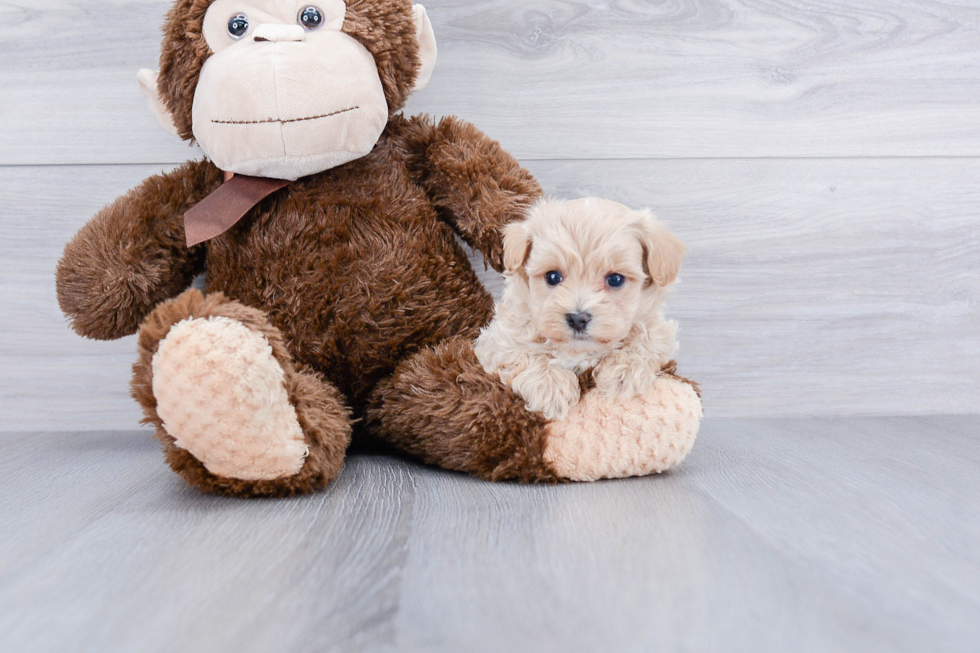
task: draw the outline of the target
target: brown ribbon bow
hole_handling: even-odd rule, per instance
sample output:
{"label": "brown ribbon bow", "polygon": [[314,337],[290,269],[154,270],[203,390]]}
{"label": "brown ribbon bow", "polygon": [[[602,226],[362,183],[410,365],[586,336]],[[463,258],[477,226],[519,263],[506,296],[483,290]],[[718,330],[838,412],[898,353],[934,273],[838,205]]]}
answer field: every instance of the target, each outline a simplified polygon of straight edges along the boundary
{"label": "brown ribbon bow", "polygon": [[239,221],[262,200],[278,190],[290,184],[290,181],[225,173],[225,182],[203,200],[184,214],[184,223],[187,246],[191,247],[224,233]]}

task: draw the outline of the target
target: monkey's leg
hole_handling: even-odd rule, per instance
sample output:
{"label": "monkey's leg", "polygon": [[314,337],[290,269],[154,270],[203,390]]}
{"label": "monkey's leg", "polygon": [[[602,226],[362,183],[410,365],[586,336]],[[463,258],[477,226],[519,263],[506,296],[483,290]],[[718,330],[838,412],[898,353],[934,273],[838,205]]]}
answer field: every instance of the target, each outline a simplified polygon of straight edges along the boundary
{"label": "monkey's leg", "polygon": [[584,481],[659,473],[681,462],[693,445],[701,418],[701,403],[694,384],[671,373],[661,374],[647,394],[624,401],[612,401],[588,390],[563,420],[549,421],[537,413],[526,411],[524,401],[494,375],[487,375],[473,353],[472,342],[459,336],[422,351],[400,364],[395,373],[376,388],[368,413],[369,427],[376,437],[428,463],[497,481],[510,479],[528,482]]}
{"label": "monkey's leg", "polygon": [[168,464],[190,484],[203,490],[234,496],[285,496],[316,491],[331,482],[341,471],[351,432],[349,411],[338,391],[314,372],[295,366],[279,333],[262,311],[228,300],[218,292],[204,297],[198,290],[191,290],[158,306],[139,328],[139,358],[134,367],[132,394],[143,407],[147,422],[156,426],[156,436],[163,444]]}
{"label": "monkey's leg", "polygon": [[471,340],[456,336],[420,352],[401,363],[391,377],[382,382],[374,392],[367,416],[369,429],[374,436],[402,451],[430,464],[475,475],[488,480],[519,480],[525,482],[555,482],[560,480],[544,459],[548,423],[543,416],[526,410],[522,399],[493,377],[487,375],[473,353]]}

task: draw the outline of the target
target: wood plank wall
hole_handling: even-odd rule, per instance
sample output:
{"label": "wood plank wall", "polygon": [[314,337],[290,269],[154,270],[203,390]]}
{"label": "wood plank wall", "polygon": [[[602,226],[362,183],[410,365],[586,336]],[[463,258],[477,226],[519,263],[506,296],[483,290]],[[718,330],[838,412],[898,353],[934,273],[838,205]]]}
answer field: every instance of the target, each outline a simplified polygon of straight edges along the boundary
{"label": "wood plank wall", "polygon": [[[974,0],[792,0],[431,0],[426,3],[441,47],[433,83],[412,99],[407,111],[462,115],[502,142],[557,196],[598,195],[653,209],[687,241],[691,251],[670,309],[681,324],[682,371],[704,382],[707,413],[722,416],[973,413],[980,411],[980,4]],[[156,127],[135,84],[135,70],[156,65],[160,25],[169,3],[152,0],[0,0],[0,273],[0,430],[131,428],[140,417],[126,390],[135,342],[86,342],[69,331],[54,300],[53,269],[64,243],[94,212],[148,175],[200,154]]]}

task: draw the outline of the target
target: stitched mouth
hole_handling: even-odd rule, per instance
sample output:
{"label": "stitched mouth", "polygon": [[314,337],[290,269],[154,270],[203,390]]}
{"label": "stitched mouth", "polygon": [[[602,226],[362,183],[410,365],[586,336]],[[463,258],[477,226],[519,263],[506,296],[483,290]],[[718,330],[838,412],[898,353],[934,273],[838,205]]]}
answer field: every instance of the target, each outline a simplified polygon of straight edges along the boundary
{"label": "stitched mouth", "polygon": [[259,124],[276,123],[283,124],[308,121],[322,119],[349,112],[361,108],[358,106],[354,106],[348,108],[321,115],[291,119],[271,119],[247,121],[217,120],[212,120],[212,123],[219,124],[233,124],[242,125]]}

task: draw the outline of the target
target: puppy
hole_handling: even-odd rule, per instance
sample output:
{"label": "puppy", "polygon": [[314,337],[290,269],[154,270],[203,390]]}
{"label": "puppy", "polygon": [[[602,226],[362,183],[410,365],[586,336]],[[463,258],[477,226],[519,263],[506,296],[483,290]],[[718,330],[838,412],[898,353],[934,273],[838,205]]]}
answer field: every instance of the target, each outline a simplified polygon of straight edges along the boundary
{"label": "puppy", "polygon": [[581,396],[578,375],[592,369],[597,393],[624,400],[648,391],[660,370],[675,354],[676,323],[665,319],[661,313],[667,287],[676,280],[685,249],[683,244],[647,211],[637,211],[610,200],[587,198],[572,201],[542,200],[531,209],[524,221],[507,225],[504,230],[505,288],[493,321],[481,332],[474,349],[486,373],[496,374],[526,401],[527,410],[543,413],[547,419],[562,419]]}

